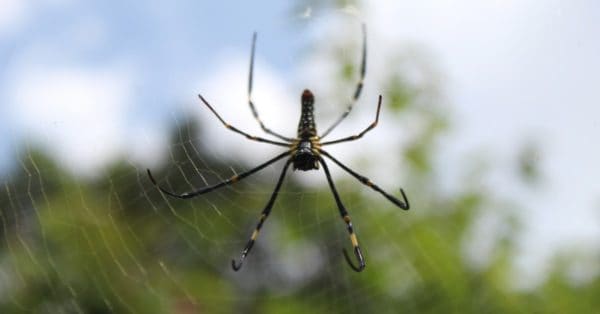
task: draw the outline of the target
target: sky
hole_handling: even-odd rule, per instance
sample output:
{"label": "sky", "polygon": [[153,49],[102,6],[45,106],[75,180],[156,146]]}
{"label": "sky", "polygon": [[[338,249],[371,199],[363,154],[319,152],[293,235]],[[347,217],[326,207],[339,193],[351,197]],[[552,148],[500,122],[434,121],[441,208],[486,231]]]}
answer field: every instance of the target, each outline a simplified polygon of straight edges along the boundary
{"label": "sky", "polygon": [[[600,41],[594,30],[600,29],[600,3],[592,1],[546,1],[542,7],[538,1],[468,1],[448,2],[426,1],[417,3],[388,2],[389,6],[373,6],[370,28],[379,28],[389,42],[396,38],[423,43],[434,52],[449,83],[447,90],[458,123],[456,137],[446,143],[444,158],[463,158],[475,147],[484,151],[494,162],[493,174],[485,184],[500,194],[508,195],[524,206],[522,216],[526,222],[526,235],[521,246],[523,268],[544,270],[543,261],[556,249],[587,249],[600,247],[600,184],[596,181],[600,173],[600,150],[595,143],[600,130],[600,106],[597,85],[600,68]],[[523,146],[532,143],[541,151],[535,157],[542,174],[542,185],[535,188],[528,188],[516,182],[512,166]],[[385,30],[396,21],[403,21],[394,31]]]}
{"label": "sky", "polygon": [[[74,0],[0,0],[0,171],[7,172],[16,165],[19,150],[39,144],[68,169],[82,176],[92,177],[112,161],[125,156],[130,162],[151,167],[167,161],[169,124],[180,123],[183,112],[198,115],[209,138],[219,138],[219,143],[210,143],[215,155],[229,156],[238,150],[249,152],[250,165],[272,156],[274,149],[254,149],[252,144],[240,144],[235,135],[224,135],[223,128],[199,105],[197,94],[202,93],[230,123],[257,134],[259,130],[244,104],[251,33],[258,31],[254,94],[263,120],[282,133],[297,122],[299,94],[304,87],[323,91],[329,82],[315,81],[313,73],[325,70],[318,56],[306,58],[307,48],[325,34],[360,39],[360,26],[348,30],[347,14],[355,10],[321,12],[309,7],[293,7],[288,1],[262,1],[260,7],[244,2],[211,2],[181,1],[175,3],[119,1],[85,2]],[[474,153],[483,153],[495,165],[484,184],[522,204],[527,233],[522,243],[520,265],[525,269],[543,269],[543,261],[558,249],[598,247],[600,243],[600,165],[600,149],[595,142],[600,130],[600,111],[597,85],[600,68],[600,41],[594,30],[600,29],[600,3],[592,1],[497,1],[429,1],[369,1],[353,18],[367,22],[369,51],[367,86],[350,122],[340,126],[339,134],[356,131],[355,125],[367,125],[372,118],[377,92],[368,79],[377,80],[378,69],[386,68],[386,56],[406,46],[418,47],[433,59],[444,79],[444,94],[454,122],[453,132],[443,144],[439,162],[453,165]],[[518,183],[513,167],[521,147],[533,142],[540,151],[538,163],[544,182],[538,187],[528,187]],[[381,136],[371,136],[372,156],[386,149]],[[448,169],[446,183],[450,188],[461,184],[459,175]],[[382,135],[394,131],[384,116],[376,134]],[[354,159],[352,146],[335,151],[346,160]]]}

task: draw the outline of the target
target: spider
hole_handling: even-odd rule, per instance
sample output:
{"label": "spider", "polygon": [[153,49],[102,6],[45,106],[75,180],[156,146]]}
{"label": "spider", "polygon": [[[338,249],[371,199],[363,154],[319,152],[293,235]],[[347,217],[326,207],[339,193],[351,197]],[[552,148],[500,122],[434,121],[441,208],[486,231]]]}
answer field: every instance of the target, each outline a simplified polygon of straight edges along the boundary
{"label": "spider", "polygon": [[293,169],[305,171],[318,170],[321,164],[340,214],[347,228],[355,256],[358,261],[358,267],[352,262],[346,250],[342,249],[343,254],[350,267],[357,272],[361,272],[366,266],[349,214],[342,202],[333,182],[328,166],[323,157],[327,158],[336,164],[360,182],[378,192],[394,204],[404,210],[408,210],[410,206],[404,191],[400,189],[403,201],[386,192],[367,178],[359,174],[335,158],[322,148],[324,146],[357,140],[377,125],[383,96],[379,95],[375,120],[366,128],[358,134],[329,141],[322,141],[350,112],[360,96],[366,71],[366,28],[363,23],[362,28],[363,42],[360,69],[360,76],[350,103],[344,113],[323,133],[319,136],[317,132],[313,111],[314,97],[310,90],[305,89],[301,96],[301,114],[296,137],[292,138],[281,135],[267,128],[261,120],[252,100],[253,71],[255,48],[257,36],[255,32],[252,39],[248,86],[248,103],[254,117],[264,132],[282,141],[277,141],[251,135],[227,123],[201,94],[199,98],[226,128],[244,136],[250,140],[285,147],[286,150],[273,158],[251,169],[208,187],[189,192],[178,194],[167,190],[157,184],[149,169],[147,171],[149,177],[152,182],[162,193],[176,198],[185,199],[192,198],[235,183],[282,159],[286,159],[285,163],[271,196],[261,213],[258,223],[241,253],[239,263],[232,259],[231,264],[234,271],[238,271],[252,248],[263,225],[270,213],[288,169],[291,164]]}

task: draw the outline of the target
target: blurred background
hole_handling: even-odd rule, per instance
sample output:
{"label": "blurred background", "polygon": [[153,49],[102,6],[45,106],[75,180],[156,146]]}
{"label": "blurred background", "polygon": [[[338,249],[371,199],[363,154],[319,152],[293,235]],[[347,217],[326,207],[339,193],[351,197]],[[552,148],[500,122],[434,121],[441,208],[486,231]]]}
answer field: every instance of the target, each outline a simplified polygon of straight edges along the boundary
{"label": "blurred background", "polygon": [[[54,313],[410,313],[590,313],[599,309],[600,275],[600,149],[596,142],[600,129],[598,95],[600,4],[593,1],[410,1],[263,1],[259,4],[228,1],[131,2],[125,1],[84,2],[75,0],[1,0],[0,23],[0,313]],[[302,90],[309,87],[316,96],[316,126],[323,132],[347,107],[357,82],[362,41],[361,22],[367,25],[367,71],[363,93],[349,117],[330,135],[330,139],[356,134],[373,120],[379,93],[384,97],[379,125],[358,141],[330,146],[329,152],[394,195],[402,186],[412,204],[405,213],[331,163],[333,178],[350,213],[367,262],[364,272],[355,274],[344,262],[341,250],[351,245],[322,171],[289,172],[273,210],[241,272],[232,272],[229,260],[238,257],[274,187],[284,162],[279,162],[237,184],[188,201],[163,196],[148,180],[145,169],[150,168],[162,186],[182,192],[204,187],[259,164],[283,150],[279,147],[250,141],[224,128],[196,98],[200,92],[231,125],[265,137],[248,108],[246,92],[252,32],[258,33],[254,80],[254,101],[266,126],[287,136],[295,136]]]}

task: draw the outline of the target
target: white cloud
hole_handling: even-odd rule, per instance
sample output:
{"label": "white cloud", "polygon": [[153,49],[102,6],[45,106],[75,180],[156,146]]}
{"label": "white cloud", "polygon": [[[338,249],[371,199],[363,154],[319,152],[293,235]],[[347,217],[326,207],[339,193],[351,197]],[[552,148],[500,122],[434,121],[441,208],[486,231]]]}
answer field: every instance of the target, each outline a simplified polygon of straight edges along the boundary
{"label": "white cloud", "polygon": [[100,168],[113,160],[127,148],[127,114],[132,101],[132,76],[130,72],[118,68],[106,69],[90,69],[73,67],[36,66],[38,67],[23,68],[15,78],[9,99],[10,113],[13,123],[27,138],[42,145],[67,168],[79,174],[92,175]]}
{"label": "white cloud", "polygon": [[26,20],[30,11],[30,5],[28,1],[20,0],[0,0],[0,37],[4,36],[13,32],[21,26]]}
{"label": "white cloud", "polygon": [[[279,140],[263,132],[254,118],[248,104],[247,92],[249,55],[229,55],[221,59],[214,68],[210,70],[211,75],[198,84],[199,91],[221,116],[228,123],[250,134],[274,140]],[[300,90],[296,99],[291,97],[292,93],[287,90],[288,83],[267,64],[262,62],[257,58],[254,71],[253,97],[254,103],[262,120],[268,128],[285,136],[295,137],[300,109]],[[190,106],[188,111],[199,116],[202,122],[203,139],[208,141],[206,147],[211,147],[211,153],[222,156],[237,154],[231,159],[244,160],[250,165],[262,162],[272,157],[283,148],[267,144],[251,141],[240,135],[226,129],[196,95],[191,95]]]}

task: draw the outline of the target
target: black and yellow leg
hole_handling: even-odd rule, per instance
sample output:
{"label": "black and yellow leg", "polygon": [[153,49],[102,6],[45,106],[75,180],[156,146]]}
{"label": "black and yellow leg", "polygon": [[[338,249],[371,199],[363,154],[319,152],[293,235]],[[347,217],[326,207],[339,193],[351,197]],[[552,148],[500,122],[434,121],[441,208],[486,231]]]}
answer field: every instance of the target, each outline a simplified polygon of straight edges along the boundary
{"label": "black and yellow leg", "polygon": [[291,145],[288,143],[279,142],[251,135],[245,132],[240,130],[233,126],[229,124],[224,120],[221,117],[211,105],[204,99],[202,95],[198,95],[202,102],[207,106],[226,128],[232,131],[242,135],[248,139],[260,142],[268,143],[280,146],[288,147]]}
{"label": "black and yellow leg", "polygon": [[353,247],[354,254],[359,262],[359,266],[355,266],[347,253],[346,249],[343,249],[343,253],[346,260],[350,267],[357,272],[361,271],[366,267],[365,262],[360,248],[358,244],[358,241],[351,222],[350,217],[347,215],[342,218],[346,222],[348,231],[350,235],[351,242]]}
{"label": "black and yellow leg", "polygon": [[403,189],[400,189],[401,194],[404,201],[402,201],[386,192],[367,178],[357,173],[342,163],[325,151],[320,149],[319,152],[323,155],[327,157],[362,183],[367,186],[380,193],[381,194],[397,206],[404,210],[409,210],[410,206],[409,202]]}
{"label": "black and yellow leg", "polygon": [[257,36],[256,31],[253,35],[251,51],[248,84],[248,102],[251,110],[254,117],[257,121],[262,129],[267,133],[279,138],[285,141],[291,142],[293,139],[279,134],[273,131],[266,127],[260,118],[257,110],[256,109],[252,100],[253,76],[254,60],[256,40]]}
{"label": "black and yellow leg", "polygon": [[323,158],[319,158],[324,170],[330,187],[337,205],[340,214],[342,218],[346,224],[347,228],[353,248],[354,254],[358,262],[358,266],[354,265],[345,249],[343,249],[343,253],[346,260],[351,268],[357,272],[361,272],[366,266],[365,261],[358,243],[357,237],[354,230],[350,217],[342,202],[336,189],[330,174],[328,167]]}
{"label": "black and yellow leg", "polygon": [[346,118],[351,111],[360,96],[363,86],[364,79],[366,72],[366,59],[367,55],[366,38],[366,27],[364,23],[362,26],[363,39],[362,52],[360,67],[360,75],[351,101],[347,108],[341,116],[328,128],[326,130],[321,136],[322,139],[327,135],[342,121]]}
{"label": "black and yellow leg", "polygon": [[325,142],[321,143],[322,146],[344,142],[356,140],[360,138],[369,131],[376,127],[377,126],[380,112],[382,100],[382,96],[380,95],[379,94],[376,116],[375,120],[366,128],[363,131],[358,134],[339,139]]}
{"label": "black and yellow leg", "polygon": [[242,266],[244,260],[249,253],[253,246],[264,223],[268,217],[270,213],[275,201],[283,181],[288,168],[292,161],[290,158],[286,163],[277,182],[276,186],[268,202],[263,210],[259,221],[249,240],[246,245],[242,251],[241,256],[239,262],[232,260],[232,267],[234,271],[238,271]]}
{"label": "black and yellow leg", "polygon": [[181,194],[177,194],[169,191],[165,189],[158,185],[156,181],[152,175],[149,169],[147,169],[148,176],[154,185],[162,192],[170,196],[183,199],[191,198],[199,195],[204,194],[224,186],[228,185],[233,184],[246,177],[258,171],[259,171],[273,163],[289,155],[290,153],[289,151],[281,154],[258,166],[254,168],[242,173],[238,175],[233,176],[228,179],[214,185],[191,192],[186,192]]}

